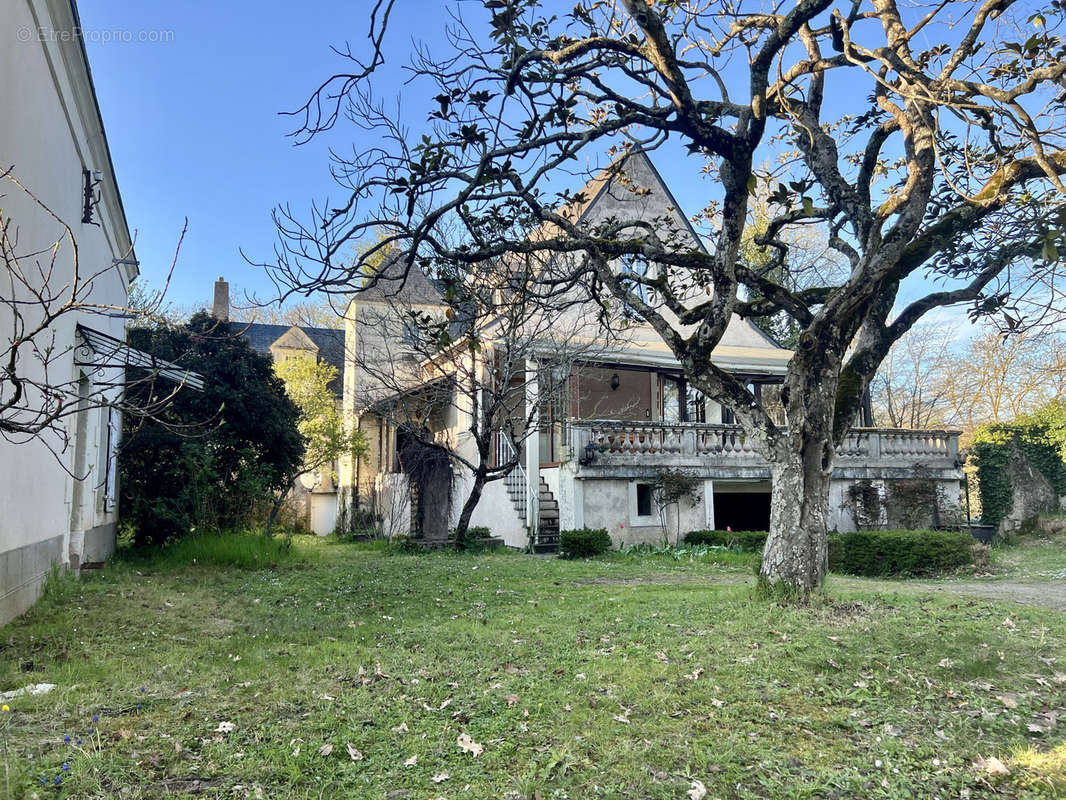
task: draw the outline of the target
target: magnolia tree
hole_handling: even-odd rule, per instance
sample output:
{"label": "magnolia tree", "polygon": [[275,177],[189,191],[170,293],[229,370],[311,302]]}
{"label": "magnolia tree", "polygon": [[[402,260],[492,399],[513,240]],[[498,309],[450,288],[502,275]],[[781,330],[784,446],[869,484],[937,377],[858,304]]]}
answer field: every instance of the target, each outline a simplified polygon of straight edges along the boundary
{"label": "magnolia tree", "polygon": [[[326,81],[299,113],[304,140],[349,119],[359,125],[361,147],[333,167],[349,199],[305,222],[287,219],[275,275],[288,292],[349,285],[361,266],[338,261],[342,249],[373,231],[381,244],[404,252],[407,265],[482,264],[512,253],[566,253],[570,281],[590,287],[593,298],[631,308],[669,345],[693,385],[729,408],[772,467],[771,527],[760,571],[766,582],[802,593],[820,585],[827,567],[828,494],[835,453],[860,407],[862,396],[891,345],[932,309],[967,302],[975,315],[998,315],[1008,327],[1030,326],[1052,305],[1066,213],[1063,89],[1066,67],[1061,0],[1035,6],[1002,0],[898,4],[896,0],[730,3],[581,0],[567,13],[552,14],[534,0],[493,0],[455,10],[446,47],[418,47],[407,65],[410,81],[437,94],[415,128],[379,103],[374,83],[391,58],[384,26],[400,24],[402,0],[377,0],[366,53],[349,52],[355,68]],[[705,247],[665,233],[653,220],[614,218],[593,224],[566,212],[574,200],[559,188],[579,183],[575,170],[633,150],[660,151],[662,159],[686,159],[707,207],[697,215]],[[787,425],[776,425],[742,381],[716,366],[710,355],[734,315],[755,319],[785,314],[798,330],[782,393]],[[790,231],[814,227],[849,267],[837,279],[806,286],[788,279]],[[740,258],[753,197],[765,190],[770,215],[754,240],[773,254],[759,266]],[[462,244],[439,234],[444,226],[463,230]]]}

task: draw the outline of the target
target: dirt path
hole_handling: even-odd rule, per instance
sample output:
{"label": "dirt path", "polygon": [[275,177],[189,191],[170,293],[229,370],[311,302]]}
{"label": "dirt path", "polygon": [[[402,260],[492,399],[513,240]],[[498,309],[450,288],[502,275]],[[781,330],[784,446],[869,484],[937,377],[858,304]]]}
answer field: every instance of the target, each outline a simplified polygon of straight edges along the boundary
{"label": "dirt path", "polygon": [[[856,589],[906,594],[951,594],[1024,604],[1066,612],[1066,581],[1021,582],[998,580],[959,580],[931,581],[925,580],[871,581],[835,575],[831,579],[834,584]],[[605,585],[622,586],[707,583],[708,577],[681,573],[677,574],[624,577],[603,577],[574,581],[575,585]],[[712,582],[722,584],[754,584],[754,578],[741,574],[713,575]]]}
{"label": "dirt path", "polygon": [[966,595],[1066,611],[1066,582],[1054,581],[1031,583],[1004,581],[979,581],[972,580],[939,582],[917,581],[907,581],[894,584],[900,592],[915,593],[933,593]]}

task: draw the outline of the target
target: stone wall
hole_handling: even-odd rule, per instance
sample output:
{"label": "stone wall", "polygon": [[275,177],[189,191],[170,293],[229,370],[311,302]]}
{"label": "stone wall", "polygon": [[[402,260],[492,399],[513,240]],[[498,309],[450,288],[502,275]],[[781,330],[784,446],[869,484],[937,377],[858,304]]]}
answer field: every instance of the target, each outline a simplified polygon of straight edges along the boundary
{"label": "stone wall", "polygon": [[1045,512],[1060,510],[1060,500],[1048,481],[1040,471],[1031,465],[1017,447],[1011,446],[1009,450],[1009,457],[1007,470],[1012,491],[1012,508],[1001,521],[998,530],[999,535],[1004,536],[1015,532],[1026,522]]}

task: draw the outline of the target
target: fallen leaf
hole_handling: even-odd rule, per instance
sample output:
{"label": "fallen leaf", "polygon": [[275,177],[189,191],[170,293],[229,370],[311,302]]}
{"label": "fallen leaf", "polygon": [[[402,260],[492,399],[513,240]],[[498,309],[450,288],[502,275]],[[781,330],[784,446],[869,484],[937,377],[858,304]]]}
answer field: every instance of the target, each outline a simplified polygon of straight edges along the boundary
{"label": "fallen leaf", "polygon": [[886,736],[898,737],[903,733],[902,728],[888,723],[885,723],[883,727],[883,731]]}
{"label": "fallen leaf", "polygon": [[1003,762],[994,756],[990,756],[987,760],[979,756],[973,765],[990,775],[996,776],[1003,775],[1009,775],[1010,771]]}
{"label": "fallen leaf", "polygon": [[475,741],[466,733],[462,733],[457,738],[456,743],[463,751],[471,753],[475,758],[483,752],[483,746]]}
{"label": "fallen leaf", "polygon": [[715,698],[710,701],[711,705],[716,708],[720,708],[724,706],[724,702],[720,700]]}
{"label": "fallen leaf", "polygon": [[669,660],[667,654],[663,651],[657,651],[655,654],[656,659],[660,662],[668,663]]}
{"label": "fallen leaf", "polygon": [[518,703],[519,699],[518,695],[514,694],[508,694],[510,695],[505,695],[503,699],[505,700],[506,704],[510,707],[514,706]]}
{"label": "fallen leaf", "polygon": [[686,674],[683,676],[687,679],[695,681],[703,674],[704,670],[702,667],[696,669],[691,673]]}
{"label": "fallen leaf", "polygon": [[449,779],[450,775],[445,772],[439,772],[441,773],[434,774],[431,779],[433,782],[438,784]]}
{"label": "fallen leaf", "polygon": [[398,726],[391,728],[391,731],[395,733],[405,733],[409,731],[408,727],[405,722],[401,722]]}
{"label": "fallen leaf", "polygon": [[325,744],[319,748],[318,753],[323,756],[328,756],[332,753],[333,749],[333,744]]}
{"label": "fallen leaf", "polygon": [[997,695],[997,699],[1007,708],[1014,709],[1018,707],[1017,699],[1013,696],[1007,694],[1003,695]]}
{"label": "fallen leaf", "polygon": [[707,790],[704,784],[701,781],[693,779],[691,783],[691,787],[687,793],[690,800],[703,800],[707,794]]}
{"label": "fallen leaf", "polygon": [[414,755],[404,761],[404,766],[411,767],[417,765],[418,761],[418,756]]}
{"label": "fallen leaf", "polygon": [[215,732],[222,733],[228,733],[234,731],[236,727],[234,723],[228,721],[224,721],[219,723],[218,727],[215,730]]}
{"label": "fallen leaf", "polygon": [[347,743],[346,746],[347,751],[352,761],[358,761],[363,760],[364,756],[352,743]]}
{"label": "fallen leaf", "polygon": [[613,720],[622,724],[630,724],[630,720],[624,716],[620,715],[614,715]]}

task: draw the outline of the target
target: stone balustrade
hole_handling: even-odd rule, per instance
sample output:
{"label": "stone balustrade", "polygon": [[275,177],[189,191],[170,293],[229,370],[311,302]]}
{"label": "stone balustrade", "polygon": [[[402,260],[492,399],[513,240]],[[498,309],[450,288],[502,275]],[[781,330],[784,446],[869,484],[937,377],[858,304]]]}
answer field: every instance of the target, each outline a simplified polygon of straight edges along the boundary
{"label": "stone balustrade", "polygon": [[[728,465],[749,466],[766,465],[766,460],[742,428],[734,425],[572,419],[567,422],[567,441],[575,460],[587,462],[587,453],[592,452],[594,464],[599,468],[615,465],[647,466]],[[956,469],[959,432],[942,430],[918,430],[854,428],[837,450],[836,463],[841,466],[862,467],[927,467],[933,469]]]}

